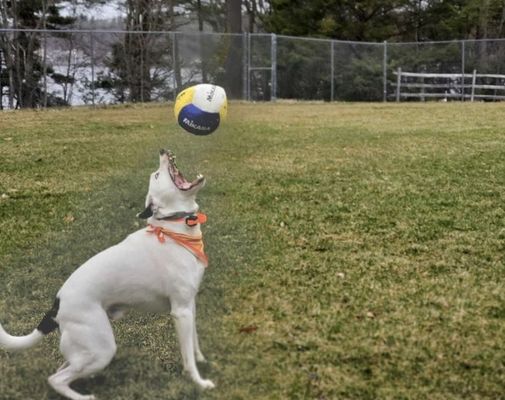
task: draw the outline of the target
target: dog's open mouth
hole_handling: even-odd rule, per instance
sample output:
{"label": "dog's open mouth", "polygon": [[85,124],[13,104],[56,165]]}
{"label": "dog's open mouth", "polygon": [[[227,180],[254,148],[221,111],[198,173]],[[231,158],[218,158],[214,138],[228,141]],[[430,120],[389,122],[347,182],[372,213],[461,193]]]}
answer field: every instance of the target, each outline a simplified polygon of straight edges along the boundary
{"label": "dog's open mouth", "polygon": [[196,179],[191,182],[187,180],[179,170],[176,164],[175,155],[169,150],[161,150],[160,153],[162,155],[166,154],[168,158],[168,169],[172,180],[178,189],[185,191],[189,190],[203,182],[205,178],[200,174],[198,174]]}

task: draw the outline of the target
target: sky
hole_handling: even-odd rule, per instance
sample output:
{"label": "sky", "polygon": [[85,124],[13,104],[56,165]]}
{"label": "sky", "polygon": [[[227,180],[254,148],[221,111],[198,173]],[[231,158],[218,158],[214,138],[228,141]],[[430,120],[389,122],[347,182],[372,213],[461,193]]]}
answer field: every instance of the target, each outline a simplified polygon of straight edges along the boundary
{"label": "sky", "polygon": [[[86,15],[88,18],[103,19],[108,19],[116,17],[121,15],[121,11],[118,10],[118,6],[116,1],[108,1],[103,5],[98,5],[90,9],[82,6],[78,6],[77,10],[78,14]],[[62,4],[61,15],[68,16],[72,14],[72,0]]]}

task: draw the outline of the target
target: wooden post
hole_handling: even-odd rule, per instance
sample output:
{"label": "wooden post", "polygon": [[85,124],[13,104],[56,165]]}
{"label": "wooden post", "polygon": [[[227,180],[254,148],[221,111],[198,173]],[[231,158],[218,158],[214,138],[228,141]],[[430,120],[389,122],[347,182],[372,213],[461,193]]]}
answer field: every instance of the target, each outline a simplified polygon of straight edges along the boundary
{"label": "wooden post", "polygon": [[277,38],[276,34],[270,34],[271,38],[271,101],[274,102],[277,100]]}
{"label": "wooden post", "polygon": [[383,102],[387,102],[387,64],[388,60],[387,47],[387,41],[384,41],[383,44]]}
{"label": "wooden post", "polygon": [[[242,100],[248,100],[247,87],[248,89],[248,79],[249,75],[248,56],[249,51],[248,47],[249,39],[249,32],[243,32],[242,35]],[[204,60],[203,51],[202,46],[200,52],[202,53],[201,59]],[[200,33],[200,38],[202,38],[203,33]],[[207,80],[204,78],[204,82]],[[202,72],[202,76],[204,75]]]}
{"label": "wooden post", "polygon": [[397,77],[396,96],[396,102],[398,102],[400,101],[401,83],[401,75],[402,71],[400,66],[397,70]]}
{"label": "wooden post", "polygon": [[91,68],[91,82],[92,98],[92,102],[93,108],[95,105],[95,89],[96,85],[95,80],[95,53],[94,36],[92,32],[89,33],[90,37],[89,39],[90,41],[90,46]]}
{"label": "wooden post", "polygon": [[422,83],[421,92],[421,101],[425,102],[425,100],[426,100],[424,95],[425,93],[425,88],[424,83],[425,85],[425,81],[424,77],[421,77],[421,85]]}
{"label": "wooden post", "polygon": [[330,101],[333,102],[334,100],[334,74],[335,66],[334,59],[335,61],[334,50],[334,41],[332,40],[330,44],[330,95]]}
{"label": "wooden post", "polygon": [[475,91],[476,77],[476,69],[474,69],[473,72],[472,79],[471,96],[471,102],[475,101],[474,100]]}
{"label": "wooden post", "polygon": [[461,74],[462,72],[461,79],[461,101],[465,101],[465,41],[461,41],[461,52],[462,56],[461,63]]}

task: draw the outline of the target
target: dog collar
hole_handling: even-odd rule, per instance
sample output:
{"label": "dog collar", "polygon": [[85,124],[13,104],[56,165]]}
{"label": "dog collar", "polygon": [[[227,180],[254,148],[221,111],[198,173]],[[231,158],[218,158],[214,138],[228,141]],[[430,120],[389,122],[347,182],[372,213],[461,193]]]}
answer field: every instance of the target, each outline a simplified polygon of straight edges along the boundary
{"label": "dog collar", "polygon": [[174,222],[184,223],[188,226],[193,227],[199,224],[204,224],[207,220],[207,216],[202,213],[195,213],[179,212],[169,216],[161,218],[157,218],[157,220],[160,220]]}

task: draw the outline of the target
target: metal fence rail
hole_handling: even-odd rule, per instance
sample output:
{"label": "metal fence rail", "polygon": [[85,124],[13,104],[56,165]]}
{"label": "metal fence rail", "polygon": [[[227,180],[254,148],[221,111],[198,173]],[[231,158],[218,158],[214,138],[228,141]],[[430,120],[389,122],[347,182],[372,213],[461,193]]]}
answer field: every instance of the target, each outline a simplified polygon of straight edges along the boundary
{"label": "metal fence rail", "polygon": [[[101,30],[48,30],[0,29],[0,105],[1,109],[89,104],[89,105],[173,100],[178,92],[189,85],[202,82],[212,82],[224,87],[231,98],[253,101],[269,101],[281,98],[305,100],[342,101],[382,101],[395,100],[396,71],[400,69],[415,73],[456,74],[463,76],[477,70],[481,74],[501,75],[505,73],[505,39],[433,42],[389,43],[353,42],[324,39],[294,37],[271,34],[229,34],[184,32]],[[405,100],[429,100],[429,96],[415,98],[406,96]],[[499,86],[505,84],[504,80],[496,79],[492,84]]]}

